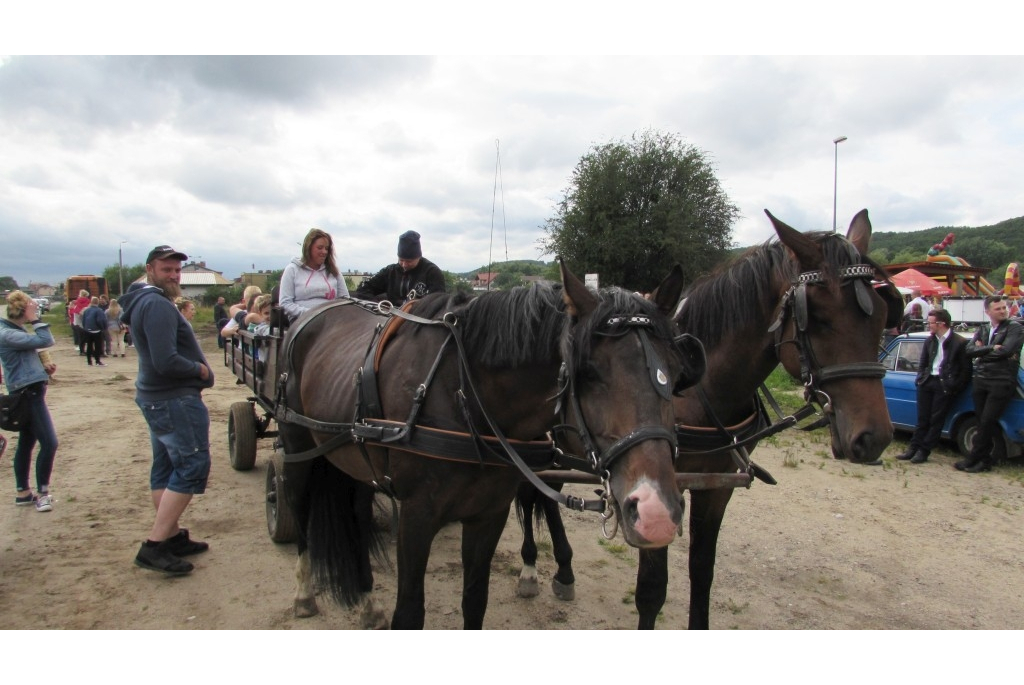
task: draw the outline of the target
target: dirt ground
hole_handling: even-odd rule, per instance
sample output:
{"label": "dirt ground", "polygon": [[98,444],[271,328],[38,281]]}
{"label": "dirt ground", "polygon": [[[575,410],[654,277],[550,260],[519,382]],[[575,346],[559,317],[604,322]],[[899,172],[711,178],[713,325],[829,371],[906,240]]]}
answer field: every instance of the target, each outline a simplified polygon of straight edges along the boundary
{"label": "dirt ground", "polygon": [[[969,475],[954,471],[952,446],[939,449],[925,465],[913,466],[893,458],[905,447],[907,436],[897,436],[880,468],[832,461],[823,435],[810,437],[791,432],[758,447],[754,457],[780,481],[774,488],[760,483],[734,494],[721,535],[712,604],[713,629],[1020,629],[1024,623],[1024,468],[1006,465],[991,473]],[[144,422],[134,402],[135,350],[101,368],[88,367],[66,338],[52,351],[60,368],[47,396],[60,441],[52,482],[55,510],[44,514],[8,502],[0,508],[0,612],[6,629],[350,629],[359,617],[321,597],[321,615],[297,620],[292,613],[295,546],[274,544],[265,532],[264,481],[271,440],[262,440],[255,470],[232,471],[227,456],[226,422],[230,405],[247,397],[222,364],[211,331],[202,338],[217,377],[216,387],[204,395],[211,413],[212,475],[207,493],[195,499],[183,522],[197,538],[210,541],[211,551],[193,558],[197,568],[190,577],[169,579],[133,566],[132,559],[152,520],[148,489],[149,443]],[[548,591],[554,563],[547,543],[539,563],[543,592],[533,600],[516,597],[520,536],[513,514],[494,560],[487,629],[633,629],[637,620],[632,598],[637,554],[619,539],[604,542],[596,514],[566,513],[575,555],[577,600],[566,604]],[[442,530],[429,563],[426,628],[460,629],[459,525]],[[669,599],[657,626],[661,629],[685,629],[687,617],[686,535],[672,544]],[[395,572],[382,567],[376,575],[378,596],[393,600]],[[17,438],[8,434],[11,444],[2,460],[7,479]]]}

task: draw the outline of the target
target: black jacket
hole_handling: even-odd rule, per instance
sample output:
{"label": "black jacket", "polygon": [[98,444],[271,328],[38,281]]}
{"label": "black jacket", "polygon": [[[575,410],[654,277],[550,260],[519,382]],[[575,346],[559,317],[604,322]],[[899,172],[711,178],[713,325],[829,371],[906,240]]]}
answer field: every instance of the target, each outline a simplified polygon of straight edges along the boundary
{"label": "black jacket", "polygon": [[[968,348],[968,357],[975,359],[974,364],[974,374],[976,378],[991,380],[1005,380],[1016,382],[1020,359],[1021,348],[1024,343],[1024,327],[1015,321],[1007,320],[998,327],[992,340],[989,345],[990,324],[983,324],[977,331]],[[996,349],[995,345],[1000,345],[1001,349]],[[980,341],[981,347],[975,344]]]}
{"label": "black jacket", "polygon": [[447,289],[441,269],[425,258],[421,258],[416,267],[405,273],[399,264],[391,264],[360,285],[354,294],[357,299],[379,301],[385,299],[398,306],[405,303],[410,292],[415,291],[414,298],[422,297],[428,293],[443,292]]}
{"label": "black jacket", "polygon": [[[966,354],[968,345],[967,340],[954,331],[950,331],[943,343],[943,359],[940,365],[939,374],[940,381],[946,394],[954,395],[960,392],[969,382],[971,375],[971,367]],[[928,379],[932,371],[932,365],[938,350],[938,338],[934,335],[930,335],[922,346],[916,381],[916,385],[920,386]]]}

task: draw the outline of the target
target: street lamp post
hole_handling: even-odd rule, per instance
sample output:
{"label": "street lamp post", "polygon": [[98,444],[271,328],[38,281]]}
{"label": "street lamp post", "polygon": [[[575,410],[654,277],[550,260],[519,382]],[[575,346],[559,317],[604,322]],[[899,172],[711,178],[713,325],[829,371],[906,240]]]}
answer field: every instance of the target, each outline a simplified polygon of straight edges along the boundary
{"label": "street lamp post", "polygon": [[119,242],[119,297],[123,296],[124,292],[123,283],[123,263],[122,248],[123,244],[127,243],[129,241],[123,240]]}
{"label": "street lamp post", "polygon": [[837,229],[836,219],[837,201],[837,179],[838,157],[838,144],[847,140],[847,136],[839,136],[833,140],[835,149],[834,176],[834,196],[833,219],[833,233],[835,233]]}

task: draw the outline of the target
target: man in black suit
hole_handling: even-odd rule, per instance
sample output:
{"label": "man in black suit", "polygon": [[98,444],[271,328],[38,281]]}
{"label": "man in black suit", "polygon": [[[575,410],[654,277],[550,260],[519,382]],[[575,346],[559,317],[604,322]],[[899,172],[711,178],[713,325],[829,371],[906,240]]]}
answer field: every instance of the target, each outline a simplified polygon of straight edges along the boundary
{"label": "man in black suit", "polygon": [[922,346],[916,382],[917,425],[908,449],[896,458],[918,464],[925,462],[940,438],[943,424],[956,396],[966,385],[970,378],[971,369],[966,354],[968,341],[951,330],[951,317],[948,311],[941,309],[932,309],[927,316],[927,327],[931,334]]}
{"label": "man in black suit", "polygon": [[991,323],[980,326],[968,348],[968,356],[975,359],[973,397],[978,424],[971,450],[967,457],[954,465],[958,470],[974,473],[991,470],[995,460],[992,453],[995,438],[1001,438],[1000,417],[1013,397],[1016,388],[1021,349],[1024,342],[1024,326],[1010,319],[1007,302],[999,295],[985,297],[985,310]]}

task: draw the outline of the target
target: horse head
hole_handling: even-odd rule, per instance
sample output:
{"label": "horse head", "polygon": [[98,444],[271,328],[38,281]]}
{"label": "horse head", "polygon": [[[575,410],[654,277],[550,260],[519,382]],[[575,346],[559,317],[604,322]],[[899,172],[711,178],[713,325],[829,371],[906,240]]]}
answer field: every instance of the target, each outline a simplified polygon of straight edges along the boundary
{"label": "horse head", "polygon": [[789,373],[804,382],[806,399],[820,404],[829,422],[834,457],[865,463],[877,459],[892,439],[893,430],[880,381],[885,372],[877,361],[879,343],[883,327],[891,321],[893,308],[887,288],[881,292],[870,284],[880,269],[866,258],[872,229],[866,209],[854,216],[845,238],[833,233],[803,234],[777,219],[765,210],[781,242],[788,249],[793,273],[779,279],[775,287],[784,292],[775,326],[776,348],[779,360]]}
{"label": "horse head", "polygon": [[657,303],[616,288],[596,292],[588,289],[562,264],[563,297],[571,323],[562,341],[568,394],[562,405],[571,404],[569,447],[585,453],[602,479],[627,543],[638,548],[662,548],[673,541],[682,516],[682,501],[673,470],[676,443],[671,393],[688,379],[681,355],[675,351],[670,322]]}

